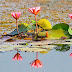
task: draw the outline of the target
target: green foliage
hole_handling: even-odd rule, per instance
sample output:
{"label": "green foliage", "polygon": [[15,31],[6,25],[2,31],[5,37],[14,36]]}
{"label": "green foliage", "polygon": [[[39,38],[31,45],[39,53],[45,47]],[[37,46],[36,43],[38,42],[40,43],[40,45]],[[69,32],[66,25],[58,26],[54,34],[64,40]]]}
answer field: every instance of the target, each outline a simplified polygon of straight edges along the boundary
{"label": "green foliage", "polygon": [[[23,24],[25,23],[21,24],[18,26],[18,30],[20,34],[22,32],[25,33],[27,32],[27,29],[25,25]],[[9,34],[12,35],[18,34],[17,29],[16,29]]]}
{"label": "green foliage", "polygon": [[65,52],[69,50],[70,48],[71,47],[67,44],[56,44],[58,47],[55,48],[57,52],[58,51]]}
{"label": "green foliage", "polygon": [[[60,39],[62,37],[69,37],[64,34],[64,30],[62,29],[53,30],[55,29],[47,31],[49,35],[49,39]],[[42,31],[44,32],[39,32],[38,35],[40,37],[46,37],[46,31]]]}
{"label": "green foliage", "polygon": [[64,34],[69,37],[71,37],[68,31],[64,31]]}
{"label": "green foliage", "polygon": [[22,25],[24,25],[26,27],[30,24],[25,23],[21,23],[21,25],[20,23],[18,27]]}
{"label": "green foliage", "polygon": [[31,24],[29,26],[28,24],[27,30],[33,30],[37,27]]}
{"label": "green foliage", "polygon": [[33,24],[28,25],[27,30],[34,30],[36,27],[36,21],[32,20],[31,20]]}
{"label": "green foliage", "polygon": [[54,25],[52,29],[56,29],[54,30],[58,29],[62,29],[66,31],[68,31],[69,25],[64,23],[60,23],[55,25]]}
{"label": "green foliage", "polygon": [[36,23],[36,21],[32,20],[31,20],[34,26]]}
{"label": "green foliage", "polygon": [[51,29],[52,29],[52,27],[50,23],[47,19],[41,19],[38,21],[38,25],[44,29],[46,30]]}
{"label": "green foliage", "polygon": [[69,27],[68,31],[71,36],[72,34],[72,27]]}

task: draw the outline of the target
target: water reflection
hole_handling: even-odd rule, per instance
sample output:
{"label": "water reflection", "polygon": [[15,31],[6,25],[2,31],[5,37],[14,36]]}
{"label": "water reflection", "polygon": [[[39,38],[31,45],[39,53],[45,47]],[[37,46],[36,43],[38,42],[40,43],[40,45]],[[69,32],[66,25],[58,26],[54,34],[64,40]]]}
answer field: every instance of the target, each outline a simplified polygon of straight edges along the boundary
{"label": "water reflection", "polygon": [[38,68],[43,66],[42,62],[38,59],[38,53],[37,51],[36,59],[37,60],[35,60],[30,63],[31,65],[31,67],[38,67]]}
{"label": "water reflection", "polygon": [[17,51],[17,55],[16,53],[12,60],[23,60],[23,59],[19,53],[18,52],[18,48]]}
{"label": "water reflection", "polygon": [[65,52],[69,50],[70,49],[70,45],[66,44],[56,44],[58,47],[55,48],[57,52],[58,51]]}

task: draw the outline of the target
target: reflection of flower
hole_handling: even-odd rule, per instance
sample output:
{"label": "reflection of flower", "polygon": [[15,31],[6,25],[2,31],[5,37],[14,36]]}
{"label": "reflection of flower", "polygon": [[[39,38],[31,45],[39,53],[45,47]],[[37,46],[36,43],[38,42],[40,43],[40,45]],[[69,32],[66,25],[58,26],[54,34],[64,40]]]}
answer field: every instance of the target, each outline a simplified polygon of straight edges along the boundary
{"label": "reflection of flower", "polygon": [[16,26],[18,34],[19,34],[18,28],[17,19],[20,17],[21,13],[22,12],[12,12],[11,14],[16,20]]}
{"label": "reflection of flower", "polygon": [[31,64],[31,67],[42,67],[43,65],[41,61],[37,59],[36,60],[35,59],[33,63],[29,63]]}
{"label": "reflection of flower", "polygon": [[19,53],[15,54],[15,55],[12,60],[23,60],[23,59]]}
{"label": "reflection of flower", "polygon": [[31,67],[42,67],[43,65],[41,61],[39,60],[38,59],[38,51],[37,53],[36,60],[35,60],[29,64],[31,64]]}
{"label": "reflection of flower", "polygon": [[72,13],[68,15],[70,16],[69,17],[72,19]]}
{"label": "reflection of flower", "polygon": [[72,58],[72,53],[70,55]]}
{"label": "reflection of flower", "polygon": [[37,33],[37,19],[36,15],[40,12],[41,8],[42,7],[32,7],[34,8],[29,8],[29,11],[33,14],[35,14],[35,18],[36,24],[36,35]]}

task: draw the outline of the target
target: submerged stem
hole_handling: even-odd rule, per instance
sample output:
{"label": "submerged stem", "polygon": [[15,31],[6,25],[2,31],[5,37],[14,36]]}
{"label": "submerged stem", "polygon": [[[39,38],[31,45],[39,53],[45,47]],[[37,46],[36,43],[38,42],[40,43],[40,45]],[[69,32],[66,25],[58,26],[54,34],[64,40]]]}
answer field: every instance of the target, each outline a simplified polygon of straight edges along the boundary
{"label": "submerged stem", "polygon": [[16,20],[16,28],[19,35],[18,27],[17,20],[16,18]]}

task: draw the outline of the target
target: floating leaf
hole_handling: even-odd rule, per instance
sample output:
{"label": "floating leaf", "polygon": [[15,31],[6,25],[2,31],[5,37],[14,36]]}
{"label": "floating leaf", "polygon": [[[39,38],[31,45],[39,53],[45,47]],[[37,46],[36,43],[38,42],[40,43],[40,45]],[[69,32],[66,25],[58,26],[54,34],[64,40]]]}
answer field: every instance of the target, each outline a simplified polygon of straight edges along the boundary
{"label": "floating leaf", "polygon": [[37,27],[31,24],[29,26],[28,24],[27,30],[33,30]]}
{"label": "floating leaf", "polygon": [[72,34],[72,27],[69,27],[68,31],[71,36]]}
{"label": "floating leaf", "polygon": [[52,29],[52,27],[50,23],[47,19],[41,19],[38,21],[38,25],[42,27],[42,28],[47,30],[48,29]]}
{"label": "floating leaf", "polygon": [[62,29],[66,31],[68,31],[69,25],[64,23],[60,23],[55,25],[54,25],[52,29],[56,29],[54,30],[58,29]]}
{"label": "floating leaf", "polygon": [[19,24],[20,27],[21,25],[22,24],[26,27],[30,24],[25,23],[21,23],[21,24]]}
{"label": "floating leaf", "polygon": [[[26,29],[27,25],[24,24],[24,23],[18,26],[18,28],[19,33],[23,32],[21,33],[25,34],[27,31],[27,27]],[[18,34],[17,29],[14,30],[14,31],[9,34],[9,35],[13,35]]]}
{"label": "floating leaf", "polygon": [[[67,37],[67,38],[69,37],[64,34],[64,30],[62,29],[58,29],[56,30],[51,30],[47,31],[49,35],[49,37],[47,38],[52,39],[60,39],[62,37]],[[38,35],[40,37],[46,37],[46,31],[42,32],[39,32]]]}

